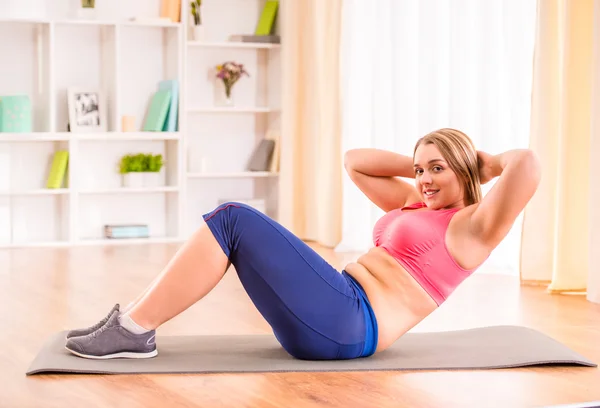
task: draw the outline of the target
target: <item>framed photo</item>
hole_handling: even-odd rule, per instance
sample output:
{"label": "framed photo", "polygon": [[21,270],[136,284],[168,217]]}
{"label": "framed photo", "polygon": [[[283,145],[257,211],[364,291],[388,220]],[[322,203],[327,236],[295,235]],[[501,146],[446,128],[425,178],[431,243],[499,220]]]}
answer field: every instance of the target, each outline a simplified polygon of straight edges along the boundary
{"label": "framed photo", "polygon": [[67,93],[69,117],[69,126],[71,132],[107,132],[107,121],[106,106],[104,102],[104,96],[100,90],[96,89],[72,88],[68,88]]}

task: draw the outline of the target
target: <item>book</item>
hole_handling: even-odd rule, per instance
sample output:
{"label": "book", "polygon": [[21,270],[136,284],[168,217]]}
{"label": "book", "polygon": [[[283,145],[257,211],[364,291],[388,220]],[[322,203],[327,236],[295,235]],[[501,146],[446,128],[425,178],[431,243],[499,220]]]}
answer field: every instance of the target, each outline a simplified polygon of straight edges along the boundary
{"label": "book", "polygon": [[148,225],[143,224],[139,224],[125,225],[117,224],[119,225],[104,225],[104,234],[105,238],[112,239],[118,239],[149,238],[149,229]]}
{"label": "book", "polygon": [[269,165],[269,171],[273,173],[278,173],[280,170],[280,131],[273,129],[268,131],[265,138],[269,140],[273,140],[274,146],[273,151]]}
{"label": "book", "polygon": [[278,0],[266,0],[265,4],[263,8],[262,12],[255,31],[255,35],[259,36],[264,35],[268,35],[272,34],[274,23],[277,16],[278,8],[279,3]]}
{"label": "book", "polygon": [[174,132],[178,130],[178,114],[179,88],[177,80],[165,80],[158,83],[158,91],[163,90],[170,91],[171,97],[166,119],[164,124],[162,130],[168,132]]}
{"label": "book", "polygon": [[68,164],[68,160],[69,152],[64,150],[62,151],[57,151],[54,155],[50,171],[47,180],[46,187],[50,189],[56,189],[61,188],[64,180]]}
{"label": "book", "polygon": [[274,140],[267,139],[263,139],[257,146],[252,154],[248,163],[247,170],[250,171],[268,171],[270,167],[271,162],[271,158],[274,150],[275,144]]}
{"label": "book", "polygon": [[143,131],[154,131],[158,132],[162,131],[168,112],[171,99],[171,92],[167,90],[160,90],[155,92],[150,103],[144,124]]}
{"label": "book", "polygon": [[231,35],[228,40],[233,42],[256,43],[261,43],[280,44],[281,40],[281,35]]}

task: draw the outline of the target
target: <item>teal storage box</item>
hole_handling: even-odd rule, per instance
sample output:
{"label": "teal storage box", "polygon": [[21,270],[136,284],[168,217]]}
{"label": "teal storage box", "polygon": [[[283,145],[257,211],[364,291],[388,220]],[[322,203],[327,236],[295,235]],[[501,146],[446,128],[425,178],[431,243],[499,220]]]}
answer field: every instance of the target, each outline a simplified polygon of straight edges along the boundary
{"label": "teal storage box", "polygon": [[29,97],[24,95],[16,95],[12,96],[0,96],[0,132],[17,133],[31,132],[32,127],[31,124],[32,120],[31,115],[31,103]]}

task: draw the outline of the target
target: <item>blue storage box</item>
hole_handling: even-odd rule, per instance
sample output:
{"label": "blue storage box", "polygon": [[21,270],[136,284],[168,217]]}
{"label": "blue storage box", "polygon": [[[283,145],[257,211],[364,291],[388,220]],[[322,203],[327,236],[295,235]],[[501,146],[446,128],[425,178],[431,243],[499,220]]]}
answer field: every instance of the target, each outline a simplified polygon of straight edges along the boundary
{"label": "blue storage box", "polygon": [[17,133],[31,132],[32,130],[31,103],[29,97],[25,95],[15,95],[13,96],[0,96],[0,132]]}

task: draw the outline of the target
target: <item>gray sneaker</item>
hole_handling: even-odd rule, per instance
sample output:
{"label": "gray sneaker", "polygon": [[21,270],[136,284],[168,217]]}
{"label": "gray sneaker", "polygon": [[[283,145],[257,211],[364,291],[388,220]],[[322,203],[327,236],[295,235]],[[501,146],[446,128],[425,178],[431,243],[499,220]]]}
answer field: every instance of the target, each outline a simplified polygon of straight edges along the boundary
{"label": "gray sneaker", "polygon": [[82,329],[78,329],[72,330],[68,332],[66,338],[68,339],[72,337],[76,337],[83,336],[90,334],[105,325],[108,320],[114,312],[119,312],[120,308],[119,304],[116,304],[109,313],[106,317],[105,317],[99,322],[94,325],[87,328]]}
{"label": "gray sneaker", "polygon": [[66,349],[75,355],[86,358],[95,359],[130,358],[149,358],[158,355],[155,340],[155,329],[140,335],[131,332],[122,327],[119,321],[119,313],[113,313],[104,326],[92,333],[84,336],[70,338],[65,345]]}

